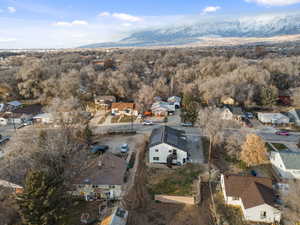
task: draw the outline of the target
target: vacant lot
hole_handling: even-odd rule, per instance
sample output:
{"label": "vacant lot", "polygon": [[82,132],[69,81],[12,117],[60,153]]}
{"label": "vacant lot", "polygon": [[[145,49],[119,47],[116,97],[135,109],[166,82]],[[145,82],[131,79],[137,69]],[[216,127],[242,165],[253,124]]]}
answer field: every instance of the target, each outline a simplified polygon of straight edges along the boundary
{"label": "vacant lot", "polygon": [[199,165],[188,164],[183,167],[180,167],[176,169],[163,169],[151,168],[147,170],[147,181],[149,190],[151,194],[164,194],[169,195],[188,196],[192,196],[195,192],[195,183],[199,175],[203,170]]}
{"label": "vacant lot", "polygon": [[[179,182],[179,179],[185,176],[197,176],[198,172],[195,172],[199,169],[190,168],[186,168],[180,171],[166,169],[160,177],[157,169],[155,169],[157,173],[156,175],[150,176],[145,165],[145,150],[140,155],[140,159],[133,188],[128,193],[123,202],[125,206],[129,211],[129,216],[127,225],[208,225],[212,224],[210,220],[210,214],[207,200],[204,200],[202,205],[200,207],[172,204],[159,203],[154,201],[150,192],[146,185],[148,183],[158,184],[163,181],[163,177],[167,178],[175,175],[175,171],[179,172],[173,180]],[[185,191],[190,191],[190,188],[186,188]],[[187,178],[186,182],[191,184],[190,180],[189,183]],[[160,178],[154,178],[159,176]],[[159,185],[162,189],[164,188]]]}

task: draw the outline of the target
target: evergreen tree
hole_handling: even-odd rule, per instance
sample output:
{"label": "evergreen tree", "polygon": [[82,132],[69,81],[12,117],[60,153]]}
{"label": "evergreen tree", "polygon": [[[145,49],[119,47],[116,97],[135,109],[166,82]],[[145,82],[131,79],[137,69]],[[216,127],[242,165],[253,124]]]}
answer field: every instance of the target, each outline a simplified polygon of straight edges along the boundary
{"label": "evergreen tree", "polygon": [[261,91],[260,96],[261,104],[264,106],[271,106],[275,105],[278,99],[278,92],[277,88],[273,86],[269,87],[266,87],[264,86]]}
{"label": "evergreen tree", "polygon": [[64,196],[63,179],[48,172],[40,171],[30,171],[26,177],[25,186],[23,193],[19,195],[16,200],[19,207],[19,211],[22,217],[24,224],[29,225],[54,225],[58,224],[60,225],[64,224],[63,221],[64,205],[65,201]]}
{"label": "evergreen tree", "polygon": [[183,122],[190,122],[193,124],[197,121],[198,115],[198,108],[199,108],[198,104],[195,100],[193,96],[190,94],[184,94],[182,101],[181,118]]}

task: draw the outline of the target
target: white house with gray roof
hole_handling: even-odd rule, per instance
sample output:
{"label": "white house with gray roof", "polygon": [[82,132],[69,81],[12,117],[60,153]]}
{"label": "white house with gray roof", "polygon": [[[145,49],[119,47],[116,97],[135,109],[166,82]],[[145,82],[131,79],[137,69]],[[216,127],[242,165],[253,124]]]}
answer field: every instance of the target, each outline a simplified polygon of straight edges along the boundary
{"label": "white house with gray roof", "polygon": [[277,152],[273,151],[272,151],[270,155],[270,159],[272,166],[280,177],[284,179],[300,179],[300,152],[282,151]]}
{"label": "white house with gray roof", "polygon": [[186,137],[184,131],[179,130],[166,126],[161,126],[163,127],[156,128],[152,131],[149,142],[149,162],[154,163],[173,164],[182,165],[186,163],[188,158],[187,145]]}
{"label": "white house with gray roof", "polygon": [[288,112],[288,116],[290,119],[290,121],[294,123],[298,126],[300,126],[300,109],[295,109],[295,108],[293,109]]}

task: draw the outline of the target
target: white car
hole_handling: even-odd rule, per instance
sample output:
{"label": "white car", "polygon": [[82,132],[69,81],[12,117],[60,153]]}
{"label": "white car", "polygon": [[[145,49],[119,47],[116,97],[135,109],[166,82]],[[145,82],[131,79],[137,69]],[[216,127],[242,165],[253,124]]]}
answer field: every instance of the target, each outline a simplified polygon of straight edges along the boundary
{"label": "white car", "polygon": [[129,147],[128,144],[123,144],[121,147],[121,153],[127,153],[129,151]]}
{"label": "white car", "polygon": [[151,121],[145,121],[144,120],[143,125],[153,125],[153,122]]}

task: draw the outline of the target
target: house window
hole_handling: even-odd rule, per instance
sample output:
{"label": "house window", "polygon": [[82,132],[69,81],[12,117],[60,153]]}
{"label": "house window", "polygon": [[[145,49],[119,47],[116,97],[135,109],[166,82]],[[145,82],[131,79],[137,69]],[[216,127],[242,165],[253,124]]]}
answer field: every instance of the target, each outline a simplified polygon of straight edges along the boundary
{"label": "house window", "polygon": [[112,189],[116,187],[114,185],[110,185],[110,186],[108,187]]}
{"label": "house window", "polygon": [[237,201],[239,200],[239,197],[232,197],[232,200]]}
{"label": "house window", "polygon": [[155,149],[155,152],[159,152],[159,150],[157,149]]}
{"label": "house window", "polygon": [[172,153],[172,150],[169,150],[169,153]]}
{"label": "house window", "polygon": [[263,220],[264,217],[265,219],[267,215],[266,211],[262,211],[260,214],[260,215]]}
{"label": "house window", "polygon": [[159,159],[159,157],[153,157],[153,160],[158,161]]}

